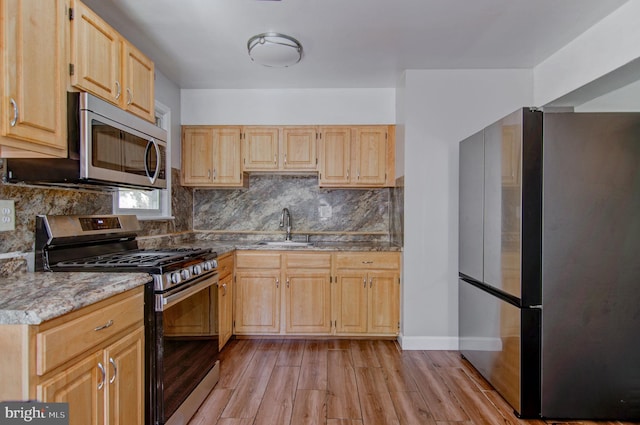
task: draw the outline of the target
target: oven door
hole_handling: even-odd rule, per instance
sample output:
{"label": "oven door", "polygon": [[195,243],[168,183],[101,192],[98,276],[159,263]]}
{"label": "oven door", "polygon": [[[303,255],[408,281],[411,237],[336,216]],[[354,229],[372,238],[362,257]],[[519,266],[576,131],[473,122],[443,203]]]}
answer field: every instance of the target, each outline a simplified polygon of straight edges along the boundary
{"label": "oven door", "polygon": [[214,273],[163,293],[157,293],[155,303],[155,335],[156,339],[155,366],[156,393],[155,398],[157,424],[186,424],[217,381],[218,373],[218,337],[217,312],[218,274]]}

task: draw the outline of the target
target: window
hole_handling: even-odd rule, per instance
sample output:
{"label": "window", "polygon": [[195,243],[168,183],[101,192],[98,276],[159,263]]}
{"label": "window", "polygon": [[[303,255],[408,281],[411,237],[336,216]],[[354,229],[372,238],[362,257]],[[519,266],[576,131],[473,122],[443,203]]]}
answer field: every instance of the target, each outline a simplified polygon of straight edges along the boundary
{"label": "window", "polygon": [[113,195],[113,209],[115,214],[135,214],[141,219],[171,218],[171,166],[170,162],[171,142],[171,122],[170,109],[166,106],[156,101],[155,105],[156,125],[166,130],[168,134],[167,147],[167,167],[168,172],[167,181],[167,189],[162,190],[158,189],[154,190],[138,190],[121,188]]}

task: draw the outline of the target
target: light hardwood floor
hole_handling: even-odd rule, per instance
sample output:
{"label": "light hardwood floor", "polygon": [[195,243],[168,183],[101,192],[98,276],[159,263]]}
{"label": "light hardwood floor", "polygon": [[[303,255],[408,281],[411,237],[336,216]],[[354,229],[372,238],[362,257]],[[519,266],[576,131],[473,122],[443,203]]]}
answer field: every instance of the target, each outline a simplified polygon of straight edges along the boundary
{"label": "light hardwood floor", "polygon": [[396,341],[343,340],[259,340],[244,339],[231,341],[221,354],[220,380],[188,425],[418,425],[472,425],[519,424],[542,425],[565,424],[613,425],[630,424],[629,422],[612,422],[519,420],[501,397],[455,351],[401,351]]}

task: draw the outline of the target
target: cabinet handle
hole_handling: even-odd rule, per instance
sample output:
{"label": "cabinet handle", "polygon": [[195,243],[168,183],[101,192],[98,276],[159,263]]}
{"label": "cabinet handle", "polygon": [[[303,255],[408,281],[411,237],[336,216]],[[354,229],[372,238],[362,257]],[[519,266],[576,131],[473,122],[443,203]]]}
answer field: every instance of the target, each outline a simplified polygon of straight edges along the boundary
{"label": "cabinet handle", "polygon": [[104,367],[100,361],[97,365],[100,371],[102,376],[101,380],[98,385],[97,389],[100,390],[104,387],[106,378],[106,372]]}
{"label": "cabinet handle", "polygon": [[284,164],[287,164],[287,155],[285,152],[284,157]]}
{"label": "cabinet handle", "polygon": [[288,277],[287,276],[286,283],[287,288],[291,287],[290,286],[290,281]]}
{"label": "cabinet handle", "polygon": [[133,93],[131,89],[129,88],[126,89],[128,96],[127,105],[130,105],[132,103],[133,99]]}
{"label": "cabinet handle", "polygon": [[370,278],[369,282],[370,286],[371,289],[372,286],[373,278]]}
{"label": "cabinet handle", "polygon": [[99,326],[93,329],[96,331],[99,331],[110,327],[114,324],[113,320],[109,320],[108,322],[103,325]]}
{"label": "cabinet handle", "polygon": [[13,127],[16,125],[19,118],[19,114],[18,107],[16,101],[12,98],[10,98],[10,102],[13,108],[14,117],[13,118],[10,122],[10,126]]}
{"label": "cabinet handle", "polygon": [[208,170],[207,175],[209,176],[206,178],[211,179],[211,170]]}
{"label": "cabinet handle", "polygon": [[227,287],[226,283],[222,285],[223,291],[223,296],[226,296],[226,287]]}
{"label": "cabinet handle", "polygon": [[277,164],[277,154],[274,154],[274,164]]}
{"label": "cabinet handle", "polygon": [[362,261],[362,264],[373,264],[373,261]]}
{"label": "cabinet handle", "polygon": [[117,91],[116,92],[115,98],[117,101],[120,97],[121,93],[121,87],[119,81],[116,81],[115,83]]}
{"label": "cabinet handle", "polygon": [[361,179],[360,178],[360,171],[358,168],[357,173],[357,180]]}
{"label": "cabinet handle", "polygon": [[217,172],[216,168],[214,168],[213,173],[213,179],[216,180],[217,176]]}
{"label": "cabinet handle", "polygon": [[363,287],[366,288],[366,283],[367,285],[366,278],[367,277],[364,277],[363,280]]}
{"label": "cabinet handle", "polygon": [[276,288],[279,288],[279,278],[276,278]]}
{"label": "cabinet handle", "polygon": [[349,179],[349,170],[347,167],[346,174],[346,178]]}
{"label": "cabinet handle", "polygon": [[110,385],[111,384],[115,381],[117,374],[117,366],[113,358],[111,357],[110,356],[109,360],[114,372],[112,377],[109,381]]}

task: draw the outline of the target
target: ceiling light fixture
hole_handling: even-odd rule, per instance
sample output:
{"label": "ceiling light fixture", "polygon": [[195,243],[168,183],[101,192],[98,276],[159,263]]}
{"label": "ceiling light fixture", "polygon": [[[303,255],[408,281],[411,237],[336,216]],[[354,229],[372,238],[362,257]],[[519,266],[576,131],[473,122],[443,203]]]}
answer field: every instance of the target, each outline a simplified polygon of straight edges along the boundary
{"label": "ceiling light fixture", "polygon": [[286,35],[274,32],[269,32],[256,35],[250,38],[247,43],[248,53],[252,61],[268,67],[287,67],[297,63],[301,60],[303,48],[300,42],[294,38]]}

